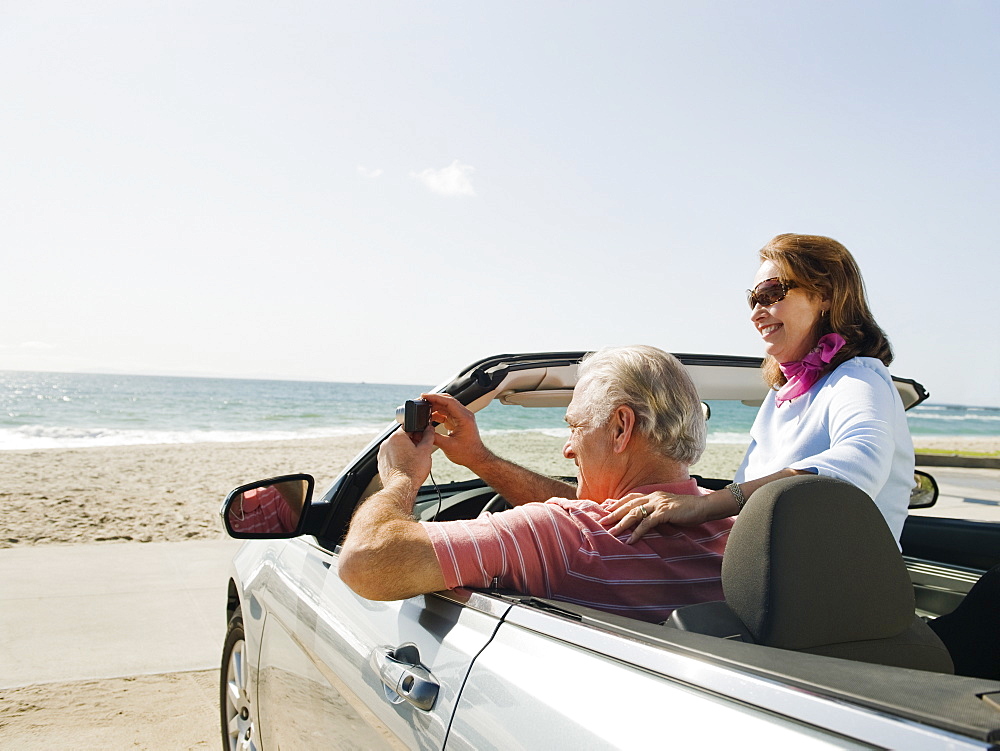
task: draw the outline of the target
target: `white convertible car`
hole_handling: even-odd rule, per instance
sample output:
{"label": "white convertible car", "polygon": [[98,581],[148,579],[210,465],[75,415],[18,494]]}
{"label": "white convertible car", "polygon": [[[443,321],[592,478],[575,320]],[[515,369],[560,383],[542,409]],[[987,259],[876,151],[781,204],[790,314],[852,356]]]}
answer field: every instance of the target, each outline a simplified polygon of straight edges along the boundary
{"label": "white convertible car", "polygon": [[[312,478],[304,474],[259,481],[234,490],[221,510],[230,534],[247,540],[233,561],[225,616],[229,625],[221,668],[222,739],[226,749],[393,748],[429,749],[610,748],[650,747],[996,749],[1000,739],[1000,525],[910,515],[904,532],[902,557],[869,498],[846,483],[809,476],[774,483],[758,493],[735,522],[722,569],[726,601],[678,610],[667,624],[645,623],[560,602],[503,591],[458,589],[394,602],[371,602],[356,595],[338,578],[338,549],[356,505],[378,488],[377,445],[399,426],[394,422],[352,462],[318,501],[312,498]],[[565,406],[571,396],[581,352],[497,356],[476,363],[440,387],[476,411],[487,409],[514,415],[524,408]],[[759,404],[766,392],[757,359],[679,354],[707,404]],[[437,485],[427,482],[414,510],[421,519],[466,519],[507,504],[478,478],[454,475],[436,465]],[[927,397],[919,383],[897,378],[897,386],[908,408]],[[932,478],[922,475],[912,501],[915,506],[933,504],[937,491]],[[732,478],[702,478],[703,486],[720,487]]]}

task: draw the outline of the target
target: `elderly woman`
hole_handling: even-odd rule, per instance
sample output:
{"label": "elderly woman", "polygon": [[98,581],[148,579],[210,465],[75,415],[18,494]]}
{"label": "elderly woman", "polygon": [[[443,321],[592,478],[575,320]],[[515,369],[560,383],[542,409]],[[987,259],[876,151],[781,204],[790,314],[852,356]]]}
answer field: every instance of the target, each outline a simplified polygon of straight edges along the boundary
{"label": "elderly woman", "polygon": [[684,496],[659,493],[621,498],[607,521],[613,534],[633,528],[631,540],[637,540],[659,523],[687,525],[737,514],[761,486],[781,478],[809,472],[848,481],[865,491],[879,507],[898,544],[913,484],[914,452],[902,403],[886,367],[893,359],[890,343],[870,312],[860,272],[851,254],[840,242],[821,236],[785,234],[773,238],[760,252],[761,263],[748,294],[752,322],[763,342],[765,352],[764,377],[772,387],[751,428],[752,441],[733,484],[705,496]]}

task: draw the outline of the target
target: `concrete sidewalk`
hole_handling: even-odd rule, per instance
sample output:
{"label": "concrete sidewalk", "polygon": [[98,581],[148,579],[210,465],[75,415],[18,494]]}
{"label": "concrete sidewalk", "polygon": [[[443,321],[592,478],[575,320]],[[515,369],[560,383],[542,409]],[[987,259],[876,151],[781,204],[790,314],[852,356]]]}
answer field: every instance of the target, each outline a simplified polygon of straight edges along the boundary
{"label": "concrete sidewalk", "polygon": [[935,466],[925,468],[918,464],[918,469],[924,469],[937,479],[940,493],[938,502],[935,506],[925,510],[911,511],[915,515],[966,519],[978,521],[1000,522],[1000,470],[979,468],[966,468]]}
{"label": "concrete sidewalk", "polygon": [[230,562],[241,542],[230,539],[173,543],[136,543],[25,547],[0,550],[0,689],[32,684],[205,669],[219,666],[225,630],[226,579]]}

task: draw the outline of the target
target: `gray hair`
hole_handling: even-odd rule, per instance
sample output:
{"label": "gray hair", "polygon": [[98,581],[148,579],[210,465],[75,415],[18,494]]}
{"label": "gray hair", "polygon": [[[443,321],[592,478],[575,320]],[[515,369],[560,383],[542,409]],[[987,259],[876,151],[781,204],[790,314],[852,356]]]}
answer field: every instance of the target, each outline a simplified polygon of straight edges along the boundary
{"label": "gray hair", "polygon": [[706,448],[706,427],[703,409],[694,384],[683,365],[672,355],[652,346],[636,345],[627,347],[607,348],[588,354],[580,363],[577,388],[586,390],[583,406],[589,419],[597,425],[604,425],[618,406],[629,406],[635,414],[638,431],[670,458],[689,465],[696,463]]}

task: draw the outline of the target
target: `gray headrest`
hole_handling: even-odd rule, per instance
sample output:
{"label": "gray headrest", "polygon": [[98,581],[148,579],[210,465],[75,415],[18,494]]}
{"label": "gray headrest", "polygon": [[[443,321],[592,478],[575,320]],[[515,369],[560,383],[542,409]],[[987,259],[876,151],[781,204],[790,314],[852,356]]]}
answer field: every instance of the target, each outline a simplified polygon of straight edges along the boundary
{"label": "gray headrest", "polygon": [[814,475],[802,475],[775,481],[754,492],[733,526],[723,561],[722,576],[726,601],[760,644],[789,649],[807,649],[821,645],[892,637],[906,630],[913,620],[915,604],[912,584],[895,541],[880,511],[866,494],[849,483]]}

